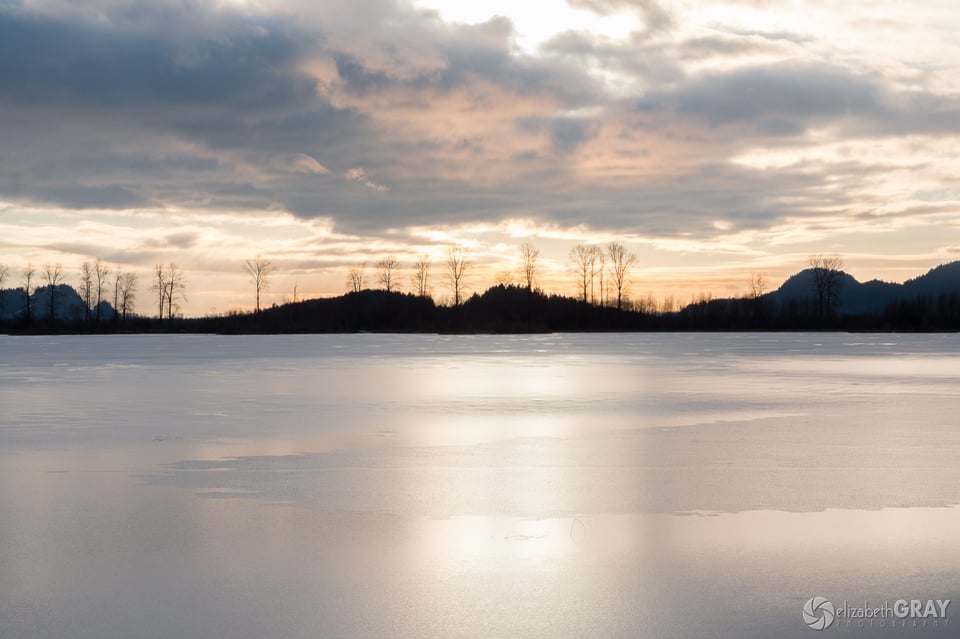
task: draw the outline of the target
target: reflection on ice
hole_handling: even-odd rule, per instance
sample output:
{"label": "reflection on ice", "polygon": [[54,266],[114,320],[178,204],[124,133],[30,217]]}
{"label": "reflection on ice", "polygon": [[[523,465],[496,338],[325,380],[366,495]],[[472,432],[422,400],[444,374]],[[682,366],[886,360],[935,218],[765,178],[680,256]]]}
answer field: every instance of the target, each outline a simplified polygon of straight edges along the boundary
{"label": "reflection on ice", "polygon": [[754,510],[819,511],[832,508],[877,509],[888,507],[946,506],[960,503],[960,484],[956,462],[960,455],[960,430],[938,420],[918,421],[918,406],[901,407],[836,417],[840,422],[790,418],[712,423],[698,426],[625,430],[568,437],[517,438],[466,446],[376,447],[307,454],[180,461],[147,478],[148,482],[205,491],[227,488],[252,491],[267,500],[324,509],[422,514],[434,517],[502,514],[532,517],[560,517],[588,513],[683,512],[734,512]]}
{"label": "reflection on ice", "polygon": [[[955,335],[690,335],[411,336],[145,336],[0,338],[0,637],[100,639],[227,636],[239,639],[329,637],[809,637],[800,608],[813,595],[850,600],[959,598],[960,473],[955,391],[960,369]],[[836,630],[848,637],[951,636],[940,629],[899,634],[869,628]]]}

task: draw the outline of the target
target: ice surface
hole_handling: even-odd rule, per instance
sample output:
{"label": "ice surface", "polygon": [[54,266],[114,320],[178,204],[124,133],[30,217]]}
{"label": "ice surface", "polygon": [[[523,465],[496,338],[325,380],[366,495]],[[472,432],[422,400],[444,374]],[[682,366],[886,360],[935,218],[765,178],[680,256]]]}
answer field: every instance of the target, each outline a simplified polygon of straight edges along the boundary
{"label": "ice surface", "polygon": [[[954,598],[960,578],[960,432],[955,426],[960,340],[950,335],[738,334],[510,336],[198,336],[0,337],[0,637],[438,637],[811,637],[800,616],[801,605],[813,595],[842,599]],[[838,628],[845,636],[953,636],[946,628],[895,629]]]}

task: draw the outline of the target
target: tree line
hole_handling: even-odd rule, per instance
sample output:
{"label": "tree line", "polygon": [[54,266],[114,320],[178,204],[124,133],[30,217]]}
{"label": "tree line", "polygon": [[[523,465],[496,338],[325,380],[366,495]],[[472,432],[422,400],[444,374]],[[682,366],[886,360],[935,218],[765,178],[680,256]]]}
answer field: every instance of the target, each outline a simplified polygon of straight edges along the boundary
{"label": "tree line", "polygon": [[[631,272],[637,261],[637,255],[629,251],[619,242],[613,241],[604,246],[580,244],[571,249],[569,269],[583,302],[601,306],[611,305],[622,310],[631,280]],[[364,261],[349,267],[346,280],[346,292],[358,293],[372,287],[370,280],[374,278],[379,289],[389,293],[400,290],[401,261],[393,254],[387,254],[372,264]],[[469,249],[459,245],[449,245],[441,265],[443,282],[450,297],[452,306],[457,307],[463,304],[468,284],[468,278],[473,266]],[[541,251],[530,242],[520,245],[517,268],[513,271],[501,271],[494,276],[496,285],[510,286],[516,284],[530,292],[538,290],[542,275]],[[419,297],[431,296],[432,262],[429,255],[423,254],[410,266],[412,292]],[[595,295],[599,279],[600,296]],[[612,300],[606,298],[609,290],[613,296]]]}
{"label": "tree line", "polygon": [[[115,318],[124,319],[132,312],[136,297],[137,277],[135,273],[112,268],[99,258],[92,262],[86,261],[80,265],[76,291],[85,306],[83,321],[103,321],[104,304],[109,304],[112,295],[111,309]],[[43,288],[47,297],[43,301],[47,319],[51,322],[57,322],[58,302],[64,293],[66,275],[62,263],[44,263],[39,269],[30,262],[22,269],[18,292],[22,293],[23,303],[20,320],[28,324],[32,323],[41,310],[36,307],[42,301],[35,299],[37,292]],[[6,309],[6,285],[12,274],[11,268],[0,264],[0,316]]]}
{"label": "tree line", "polygon": [[[495,274],[495,285],[482,294],[467,294],[474,265],[469,248],[451,244],[436,266],[426,253],[405,264],[392,253],[372,263],[364,262],[347,267],[346,296],[319,305],[338,316],[326,319],[263,307],[263,297],[278,269],[264,256],[243,260],[241,267],[253,286],[254,316],[270,312],[270,318],[248,327],[285,331],[283,322],[290,321],[290,330],[307,330],[311,326],[332,330],[653,330],[844,328],[922,327],[941,330],[960,321],[960,305],[948,294],[937,299],[900,300],[870,317],[837,316],[845,278],[843,258],[839,254],[810,256],[807,263],[808,295],[770,296],[765,273],[750,273],[743,296],[717,300],[705,292],[684,306],[674,298],[631,297],[638,257],[615,240],[602,245],[578,244],[569,251],[567,268],[576,296],[546,295],[540,286],[545,271],[540,250],[528,241],[519,246],[514,269]],[[154,320],[136,314],[138,275],[97,258],[79,265],[76,290],[65,285],[66,275],[61,263],[46,263],[39,269],[30,264],[21,272],[18,302],[22,305],[16,318],[4,313],[12,270],[0,264],[0,318],[6,317],[9,326],[29,325],[36,320],[97,326],[107,319],[122,323],[133,316],[141,329],[160,330],[186,321],[199,331],[202,322],[182,318],[181,305],[186,302],[187,278],[177,263],[155,264],[149,284],[155,306]],[[58,317],[59,298],[75,296],[79,297],[82,316]],[[440,306],[434,300],[434,270],[440,270],[438,280],[448,296]],[[234,320],[245,313],[238,311],[227,314],[234,329],[242,324]],[[302,305],[294,285],[293,306]]]}
{"label": "tree line", "polygon": [[[73,290],[82,302],[82,322],[99,324],[109,318],[113,321],[124,321],[134,315],[138,296],[139,277],[135,272],[112,266],[99,257],[91,261],[83,261],[77,271],[77,285]],[[17,291],[22,302],[18,321],[29,325],[36,320],[42,309],[46,311],[44,319],[52,323],[63,320],[74,320],[79,318],[58,317],[63,296],[73,288],[67,286],[67,276],[62,263],[44,263],[39,269],[30,262],[22,270]],[[180,310],[179,303],[186,300],[185,294],[186,282],[183,272],[174,262],[167,265],[157,264],[154,269],[151,289],[156,295],[159,319],[172,319]],[[0,317],[5,314],[7,302],[7,286],[13,274],[12,268],[0,264]],[[40,291],[44,292],[43,299],[36,298]]]}
{"label": "tree line", "polygon": [[[656,303],[650,296],[632,301],[628,297],[638,256],[616,240],[603,245],[579,244],[570,249],[568,270],[580,301],[592,305],[652,313],[673,312],[680,309],[671,296]],[[92,261],[84,261],[79,268],[77,292],[84,303],[84,322],[100,323],[106,310],[104,302],[109,302],[114,318],[122,320],[133,314],[137,300],[138,277],[136,273],[111,266],[99,257]],[[346,291],[356,293],[376,287],[389,293],[401,290],[403,265],[395,254],[387,254],[371,265],[365,261],[347,268]],[[175,263],[156,264],[152,272],[150,290],[154,296],[158,319],[169,321],[180,314],[181,304],[186,302],[186,280],[183,270]],[[29,324],[35,316],[34,293],[41,282],[47,289],[48,319],[56,321],[57,297],[66,277],[61,263],[46,263],[39,270],[30,263],[23,269],[20,285],[25,297],[22,320]],[[443,283],[453,308],[464,303],[473,266],[470,250],[462,245],[450,244],[440,265]],[[515,270],[496,273],[496,284],[506,286],[518,285],[530,293],[538,291],[543,273],[540,249],[527,241],[520,246]],[[843,266],[839,256],[817,256],[810,261],[817,274],[817,298],[821,317],[827,317],[836,299],[837,274]],[[254,312],[262,311],[262,295],[268,290],[276,267],[270,260],[259,255],[243,261],[242,266],[254,289]],[[433,263],[430,255],[422,254],[409,266],[411,291],[419,297],[433,296]],[[750,288],[755,299],[764,294],[765,275],[751,274]],[[8,267],[0,265],[0,288],[1,292],[11,273]],[[3,310],[3,295],[0,291],[0,314]],[[296,285],[293,300],[297,301]]]}

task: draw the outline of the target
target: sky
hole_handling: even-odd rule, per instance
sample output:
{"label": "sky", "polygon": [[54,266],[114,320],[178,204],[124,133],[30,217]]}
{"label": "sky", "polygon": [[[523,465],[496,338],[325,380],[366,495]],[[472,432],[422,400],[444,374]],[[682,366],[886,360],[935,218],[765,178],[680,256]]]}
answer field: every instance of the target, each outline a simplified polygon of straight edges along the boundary
{"label": "sky", "polygon": [[541,248],[544,291],[575,294],[567,255],[574,244],[620,241],[637,254],[630,293],[688,300],[702,292],[723,296],[744,294],[750,272],[763,272],[774,288],[816,253],[839,253],[855,278],[902,281],[960,256],[960,5],[954,1],[698,0],[391,1],[387,0],[0,0],[0,262],[11,270],[6,286],[16,285],[26,264],[60,263],[74,285],[82,262],[97,257],[141,277],[138,311],[150,313],[149,277],[154,264],[176,262],[187,276],[185,314],[196,315],[253,307],[255,297],[241,264],[259,255],[276,266],[265,303],[343,293],[348,267],[394,253],[406,269],[423,253],[433,257],[431,286],[440,302],[448,296],[440,264],[451,242],[469,248],[473,264],[467,287],[480,292],[517,267],[522,242]]}

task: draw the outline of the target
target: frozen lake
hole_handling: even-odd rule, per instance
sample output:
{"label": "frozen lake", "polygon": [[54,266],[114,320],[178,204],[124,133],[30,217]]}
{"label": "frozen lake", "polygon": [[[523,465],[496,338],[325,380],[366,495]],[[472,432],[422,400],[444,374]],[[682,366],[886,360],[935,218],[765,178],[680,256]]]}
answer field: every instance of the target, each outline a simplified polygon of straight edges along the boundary
{"label": "frozen lake", "polygon": [[801,617],[805,601],[823,595],[837,607],[892,604],[897,600],[954,599],[945,620],[855,622],[838,617],[823,635],[850,637],[956,636],[960,629],[960,398],[960,337],[953,335],[739,334],[612,334],[604,335],[462,336],[409,335],[0,337],[0,639],[55,639],[534,637],[817,637]]}

